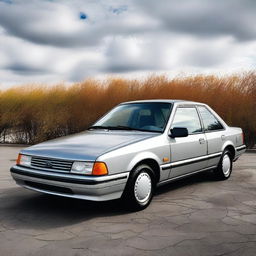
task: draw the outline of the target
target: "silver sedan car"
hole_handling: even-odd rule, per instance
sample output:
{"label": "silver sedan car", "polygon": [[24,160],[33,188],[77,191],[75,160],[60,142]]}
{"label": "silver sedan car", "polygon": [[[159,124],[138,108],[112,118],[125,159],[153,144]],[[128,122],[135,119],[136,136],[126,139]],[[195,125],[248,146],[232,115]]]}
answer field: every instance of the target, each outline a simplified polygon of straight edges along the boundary
{"label": "silver sedan car", "polygon": [[131,207],[138,210],[143,209],[149,205],[157,186],[201,172],[212,169],[218,178],[224,180],[230,177],[232,170],[232,164],[245,150],[242,128],[230,127],[208,106],[202,103],[177,100],[147,100],[140,101],[126,102],[118,105],[100,119],[86,131],[74,135],[63,137],[35,145],[22,150],[18,157],[16,165],[11,168],[12,177],[21,186],[35,191],[62,196],[97,201],[103,201],[121,198]]}

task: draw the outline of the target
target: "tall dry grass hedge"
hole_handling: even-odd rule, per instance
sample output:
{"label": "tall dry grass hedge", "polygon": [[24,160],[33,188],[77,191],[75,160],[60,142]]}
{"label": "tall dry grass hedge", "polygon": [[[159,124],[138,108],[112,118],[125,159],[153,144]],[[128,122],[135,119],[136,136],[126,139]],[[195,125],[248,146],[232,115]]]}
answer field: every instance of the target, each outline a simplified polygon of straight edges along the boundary
{"label": "tall dry grass hedge", "polygon": [[169,99],[180,99],[197,101],[206,103],[219,113],[229,125],[242,127],[245,133],[246,143],[250,148],[256,143],[256,72],[245,73],[245,74],[222,77],[212,76],[206,76],[182,77],[170,79],[164,76],[151,76],[144,80],[110,79],[105,81],[87,80],[81,83],[76,83],[71,86],[57,85],[53,87],[37,86],[31,86],[25,85],[21,87],[13,88],[4,91],[0,91],[0,138],[3,143],[11,136],[12,142],[25,143],[35,143],[84,130],[101,116],[105,112],[120,102],[141,99],[152,99],[156,98]]}

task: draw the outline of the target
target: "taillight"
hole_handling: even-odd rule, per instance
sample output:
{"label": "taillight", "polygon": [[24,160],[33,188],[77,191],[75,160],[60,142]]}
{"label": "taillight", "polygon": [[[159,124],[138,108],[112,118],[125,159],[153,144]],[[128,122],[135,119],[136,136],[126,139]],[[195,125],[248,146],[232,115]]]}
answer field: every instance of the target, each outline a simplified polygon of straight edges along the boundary
{"label": "taillight", "polygon": [[241,135],[242,137],[242,143],[245,144],[245,139],[243,131]]}

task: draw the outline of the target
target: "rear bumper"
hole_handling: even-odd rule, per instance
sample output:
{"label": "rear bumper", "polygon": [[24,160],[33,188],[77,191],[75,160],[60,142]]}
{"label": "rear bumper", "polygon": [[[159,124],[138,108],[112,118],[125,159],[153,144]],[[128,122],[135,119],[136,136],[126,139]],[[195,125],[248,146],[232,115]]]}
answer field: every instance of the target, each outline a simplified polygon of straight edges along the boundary
{"label": "rear bumper", "polygon": [[235,150],[235,154],[234,161],[236,161],[246,150],[246,145],[241,145],[243,146],[236,147]]}
{"label": "rear bumper", "polygon": [[47,171],[37,170],[19,166],[15,166],[10,169],[13,178],[17,184],[28,189],[49,194],[57,195],[67,197],[89,200],[96,201],[105,201],[119,198],[121,197],[127,181],[129,173],[123,173],[111,175],[95,177],[78,175],[66,173],[59,173]]}

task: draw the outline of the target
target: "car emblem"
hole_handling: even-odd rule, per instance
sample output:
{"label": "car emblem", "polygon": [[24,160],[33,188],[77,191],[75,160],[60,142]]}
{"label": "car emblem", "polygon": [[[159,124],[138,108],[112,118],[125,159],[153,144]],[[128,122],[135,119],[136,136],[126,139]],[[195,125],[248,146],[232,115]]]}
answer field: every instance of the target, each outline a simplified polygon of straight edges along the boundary
{"label": "car emblem", "polygon": [[52,168],[52,163],[50,161],[46,161],[45,166],[48,168]]}

